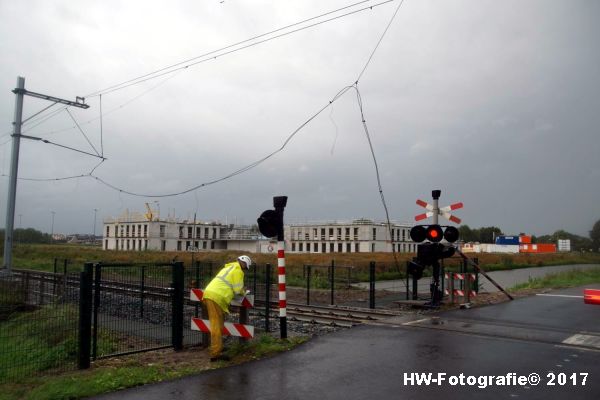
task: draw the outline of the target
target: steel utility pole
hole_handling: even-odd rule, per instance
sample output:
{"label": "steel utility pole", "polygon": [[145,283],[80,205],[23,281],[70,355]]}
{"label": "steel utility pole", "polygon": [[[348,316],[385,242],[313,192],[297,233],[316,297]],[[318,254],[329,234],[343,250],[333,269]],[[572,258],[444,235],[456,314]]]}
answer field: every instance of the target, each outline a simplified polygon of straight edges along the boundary
{"label": "steel utility pole", "polygon": [[6,226],[5,231],[4,254],[4,265],[8,272],[11,273],[12,261],[12,250],[14,227],[14,221],[17,177],[21,130],[22,122],[22,118],[25,78],[18,76],[17,83],[17,88],[14,90],[16,95],[14,120],[13,125],[11,162],[9,176],[9,186],[7,203]]}
{"label": "steel utility pole", "polygon": [[[85,109],[90,107],[84,103],[84,99],[77,97],[75,102],[33,92],[25,90],[25,77],[17,77],[17,86],[13,91],[16,96],[12,138],[13,138],[10,169],[9,182],[7,205],[6,222],[4,249],[4,267],[9,274],[12,272],[12,249],[14,230],[14,225],[16,198],[16,192],[18,172],[18,166],[21,134],[21,130],[23,122],[22,116],[24,95],[38,98],[58,104],[58,103]],[[40,140],[39,138],[27,137],[36,140]],[[44,111],[50,107],[48,107],[41,111]]]}

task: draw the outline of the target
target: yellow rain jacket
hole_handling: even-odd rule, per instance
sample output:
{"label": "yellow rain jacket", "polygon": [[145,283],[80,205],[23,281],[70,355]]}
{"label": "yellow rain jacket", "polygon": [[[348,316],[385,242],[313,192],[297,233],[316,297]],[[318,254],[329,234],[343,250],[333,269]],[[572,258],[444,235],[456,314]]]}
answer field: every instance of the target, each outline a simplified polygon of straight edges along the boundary
{"label": "yellow rain jacket", "polygon": [[244,273],[240,264],[237,261],[227,264],[221,269],[217,275],[208,285],[204,291],[203,298],[212,300],[220,306],[224,312],[229,313],[229,305],[235,294],[242,294],[244,290]]}

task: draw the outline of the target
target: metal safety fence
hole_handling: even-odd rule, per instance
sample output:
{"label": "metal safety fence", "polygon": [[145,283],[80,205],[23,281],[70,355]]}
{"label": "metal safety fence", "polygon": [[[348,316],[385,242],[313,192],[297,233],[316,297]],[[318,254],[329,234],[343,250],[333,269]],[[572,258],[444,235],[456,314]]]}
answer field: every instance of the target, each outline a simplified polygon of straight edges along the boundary
{"label": "metal safety fence", "polygon": [[393,301],[403,299],[406,295],[405,272],[403,268],[393,263],[359,262],[351,265],[339,264],[332,260],[328,264],[316,265],[307,264],[300,267],[295,266],[286,268],[288,296],[288,302],[306,305],[330,306],[328,305],[364,308],[383,308],[390,307]]}
{"label": "metal safety fence", "polygon": [[94,359],[171,347],[181,348],[183,333],[183,263],[175,263],[134,264],[128,263],[87,263],[81,277],[82,300],[80,304],[82,319],[79,329],[84,350],[81,356],[80,363],[86,364],[89,358]]}
{"label": "metal safety fence", "polygon": [[77,327],[79,318],[78,305],[79,289],[77,284],[78,278],[76,274],[57,274],[35,271],[14,271],[13,273],[0,275],[0,383],[10,382],[49,371],[69,371],[77,368]]}
{"label": "metal safety fence", "polygon": [[[184,346],[208,345],[208,334],[191,329],[191,318],[208,318],[201,302],[190,300],[190,289],[204,289],[224,265],[199,261],[185,267],[180,261],[154,264],[142,263],[89,263],[79,267],[56,259],[54,267],[55,272],[14,271],[12,276],[0,278],[0,381],[27,375],[34,371],[86,368],[94,359],[164,348],[180,349]],[[344,265],[332,261],[322,265],[289,266],[286,270],[288,304],[329,305],[375,308],[398,307],[394,302],[412,296],[410,281],[403,268],[395,264],[369,262]],[[245,285],[254,296],[254,307],[250,309],[231,307],[226,321],[253,325],[257,332],[273,332],[278,330],[278,283],[277,268],[269,264],[254,265],[245,275]],[[417,296],[429,295],[428,290],[421,290]]]}

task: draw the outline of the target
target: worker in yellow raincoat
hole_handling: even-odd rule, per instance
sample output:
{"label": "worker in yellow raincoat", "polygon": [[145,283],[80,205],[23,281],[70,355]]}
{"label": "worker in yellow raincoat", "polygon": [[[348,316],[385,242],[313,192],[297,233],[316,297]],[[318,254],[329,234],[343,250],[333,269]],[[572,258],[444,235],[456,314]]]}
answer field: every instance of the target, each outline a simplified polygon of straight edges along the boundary
{"label": "worker in yellow raincoat", "polygon": [[244,283],[244,270],[249,270],[252,262],[249,256],[241,255],[236,261],[226,264],[204,290],[203,301],[207,309],[210,323],[211,339],[209,352],[211,361],[224,360],[229,360],[226,355],[221,354],[223,349],[222,332],[224,325],[224,313],[229,313],[229,305],[235,295],[244,295],[250,293],[245,290]]}

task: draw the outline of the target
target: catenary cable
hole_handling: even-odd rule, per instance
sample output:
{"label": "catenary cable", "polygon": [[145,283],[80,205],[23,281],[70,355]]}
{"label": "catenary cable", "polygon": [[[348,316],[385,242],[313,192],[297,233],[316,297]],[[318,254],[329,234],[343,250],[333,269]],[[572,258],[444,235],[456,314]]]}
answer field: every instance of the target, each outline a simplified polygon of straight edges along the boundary
{"label": "catenary cable", "polygon": [[[362,100],[358,87],[358,83],[362,77],[397,14],[399,9],[404,4],[402,0],[393,15],[360,73],[354,85],[346,87],[339,91],[330,102],[319,110],[302,124],[286,139],[281,147],[268,155],[248,165],[215,180],[209,181],[180,192],[165,194],[145,194],[132,192],[118,187],[94,175],[93,172],[102,162],[86,175],[67,177],[62,179],[70,179],[82,177],[91,177],[108,187],[123,193],[139,197],[159,198],[175,196],[185,194],[203,187],[218,183],[247,171],[261,164],[283,150],[298,132],[329,107],[349,90],[354,88],[356,92],[363,126],[370,148],[374,163],[379,191],[386,216],[391,238],[391,225],[389,217],[389,213],[383,192],[377,162],[372,143],[364,115]],[[280,35],[222,54],[223,55],[249,47],[317,25],[361,11],[366,9],[358,10],[290,32]],[[133,80],[127,81],[127,86],[119,86],[119,89],[150,79],[152,79],[165,74],[161,74],[133,83]],[[390,2],[395,0],[390,0],[367,8],[371,9],[376,6]],[[185,69],[200,62],[197,62],[177,69]],[[118,89],[111,87],[105,94]],[[43,141],[46,143],[55,144],[45,140]],[[100,96],[102,93],[98,92],[96,95]],[[148,74],[143,77],[148,77]]]}
{"label": "catenary cable", "polygon": [[[235,47],[285,30],[305,23],[311,21],[324,17],[370,1],[372,0],[364,0],[316,16],[264,33],[206,53],[200,55],[159,69],[149,73],[145,74],[91,93],[84,97],[90,97],[109,92],[122,87],[127,87],[131,84],[139,80],[148,80],[146,78],[152,77],[151,79],[160,76],[159,73],[164,72],[202,58],[213,55],[218,53]],[[358,12],[390,2],[386,0],[386,2],[378,4],[356,11]],[[347,14],[339,17],[342,17],[351,14]]]}

